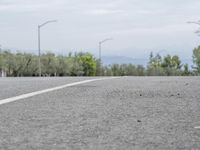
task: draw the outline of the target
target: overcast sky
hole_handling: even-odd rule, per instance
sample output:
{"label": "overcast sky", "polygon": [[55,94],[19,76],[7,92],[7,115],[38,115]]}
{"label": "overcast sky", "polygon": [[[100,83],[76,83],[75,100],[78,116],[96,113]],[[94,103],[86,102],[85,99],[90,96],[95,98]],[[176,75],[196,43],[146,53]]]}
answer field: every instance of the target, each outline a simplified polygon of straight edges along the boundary
{"label": "overcast sky", "polygon": [[199,37],[193,33],[198,29],[198,25],[187,24],[186,21],[196,21],[200,20],[200,0],[0,0],[0,13],[1,17],[0,26],[0,43],[3,47],[21,50],[29,52],[37,52],[37,25],[49,20],[55,19],[59,22],[46,25],[46,26],[41,29],[41,46],[43,51],[49,50],[61,54],[65,54],[71,51],[88,51],[96,55],[98,54],[98,42],[106,38],[113,38],[113,40],[108,42],[103,45],[103,55],[114,55],[127,56],[135,58],[145,58],[149,56],[150,51],[174,54],[178,54],[183,58],[191,58],[192,53],[192,49],[200,43],[200,37]]}

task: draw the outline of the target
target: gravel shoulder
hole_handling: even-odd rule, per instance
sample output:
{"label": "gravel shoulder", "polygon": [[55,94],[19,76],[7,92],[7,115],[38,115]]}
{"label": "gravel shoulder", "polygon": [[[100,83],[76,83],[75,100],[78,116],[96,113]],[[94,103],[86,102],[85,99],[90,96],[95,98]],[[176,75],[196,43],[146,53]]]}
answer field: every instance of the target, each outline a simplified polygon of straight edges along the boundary
{"label": "gravel shoulder", "polygon": [[66,149],[73,150],[121,150],[146,149],[150,150],[171,149],[186,149],[200,149],[200,130],[193,127],[200,126],[200,77],[123,77],[121,78],[94,82],[67,88],[27,99],[0,106],[0,149],[41,150],[47,150],[51,149],[62,150]]}

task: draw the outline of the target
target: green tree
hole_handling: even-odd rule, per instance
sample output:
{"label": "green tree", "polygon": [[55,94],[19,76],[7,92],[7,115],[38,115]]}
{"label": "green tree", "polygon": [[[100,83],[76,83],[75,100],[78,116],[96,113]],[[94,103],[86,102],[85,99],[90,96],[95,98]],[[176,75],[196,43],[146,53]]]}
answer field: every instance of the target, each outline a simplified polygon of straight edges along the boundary
{"label": "green tree", "polygon": [[79,54],[75,53],[73,57],[73,62],[72,63],[73,65],[72,66],[71,75],[74,76],[83,76],[84,72],[83,71],[82,63],[79,58]]}
{"label": "green tree", "polygon": [[3,71],[3,52],[1,50],[0,48],[0,77]]}
{"label": "green tree", "polygon": [[126,68],[126,72],[127,74],[125,75],[130,76],[137,76],[137,74],[138,74],[136,69],[137,69],[135,65],[131,64],[128,64]]}
{"label": "green tree", "polygon": [[56,74],[56,61],[55,54],[50,52],[46,52],[48,53],[42,55],[41,57],[41,61],[42,75],[45,76],[55,76]]}
{"label": "green tree", "polygon": [[162,61],[162,57],[158,54],[154,57],[153,52],[151,52],[150,57],[149,64],[151,67],[158,68],[161,66]]}
{"label": "green tree", "polygon": [[108,66],[103,66],[102,69],[104,71],[101,71],[105,73],[102,75],[107,76],[113,76],[113,73],[110,67],[112,67],[110,65]]}
{"label": "green tree", "polygon": [[79,59],[83,68],[84,74],[82,75],[87,76],[95,76],[96,74],[96,61],[92,54],[88,53],[79,53]]}
{"label": "green tree", "polygon": [[191,71],[190,73],[188,64],[185,64],[184,67],[184,69],[182,73],[183,76],[187,76],[191,75]]}
{"label": "green tree", "polygon": [[16,63],[14,54],[13,54],[9,51],[7,50],[3,52],[3,66],[5,73],[6,71],[7,76],[13,76],[13,71],[15,67],[15,63]]}
{"label": "green tree", "polygon": [[113,64],[111,67],[112,73],[113,71],[113,76],[120,76],[120,70],[119,72],[120,68],[120,65],[118,64]]}
{"label": "green tree", "polygon": [[108,67],[105,68],[104,66],[100,65],[100,60],[98,59],[96,59],[96,76],[104,75],[104,73],[107,74],[106,71],[108,68]]}
{"label": "green tree", "polygon": [[164,75],[164,70],[161,65],[162,65],[162,58],[158,53],[154,58],[153,52],[151,52],[150,55],[149,61],[147,69],[147,75],[153,76],[157,76]]}
{"label": "green tree", "polygon": [[140,65],[137,65],[136,71],[137,69],[137,75],[140,76],[145,76],[145,70],[144,66]]}
{"label": "green tree", "polygon": [[55,59],[57,59],[56,68],[57,72],[56,70],[58,76],[70,76],[72,71],[73,63],[73,58],[70,56],[67,57],[63,56],[59,56]]}
{"label": "green tree", "polygon": [[166,75],[170,76],[171,75],[179,75],[181,74],[181,70],[182,64],[181,66],[181,61],[178,56],[174,55],[176,56],[166,55],[168,56],[165,56],[162,63],[162,67],[164,68]]}
{"label": "green tree", "polygon": [[194,68],[196,73],[199,75],[200,73],[200,46],[199,46],[193,50],[193,57],[192,55],[193,59],[193,63],[196,65],[192,68]]}

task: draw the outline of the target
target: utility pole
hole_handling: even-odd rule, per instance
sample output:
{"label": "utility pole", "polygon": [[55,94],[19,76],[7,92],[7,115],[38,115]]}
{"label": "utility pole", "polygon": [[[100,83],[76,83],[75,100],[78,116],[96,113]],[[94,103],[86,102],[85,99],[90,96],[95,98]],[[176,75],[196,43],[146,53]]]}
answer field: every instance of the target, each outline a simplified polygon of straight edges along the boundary
{"label": "utility pole", "polygon": [[99,75],[101,76],[102,75],[101,72],[102,58],[101,51],[102,53],[102,44],[110,40],[114,40],[112,38],[109,38],[105,39],[99,42]]}
{"label": "utility pole", "polygon": [[1,46],[0,44],[0,77],[3,77],[3,63],[2,65],[3,61],[2,59],[3,59],[2,55],[2,51]]}
{"label": "utility pole", "polygon": [[38,57],[39,55],[38,62],[39,76],[40,78],[41,76],[41,71],[42,73],[41,68],[41,49],[40,42],[41,44],[40,38],[41,40],[40,35],[40,31],[41,27],[45,26],[45,25],[50,23],[57,22],[56,20],[50,20],[48,21],[47,21],[40,25],[38,25]]}

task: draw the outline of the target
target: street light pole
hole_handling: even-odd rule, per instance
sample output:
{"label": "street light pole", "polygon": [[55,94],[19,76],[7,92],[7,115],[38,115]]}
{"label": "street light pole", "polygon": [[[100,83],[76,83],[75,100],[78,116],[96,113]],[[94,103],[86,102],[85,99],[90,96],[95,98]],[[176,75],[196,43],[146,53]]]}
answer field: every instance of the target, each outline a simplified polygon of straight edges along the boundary
{"label": "street light pole", "polygon": [[99,42],[99,62],[101,65],[101,44],[103,43]]}
{"label": "street light pole", "polygon": [[1,46],[0,44],[0,74],[1,72],[0,77],[3,77],[3,60],[1,59],[3,59],[2,55],[2,51]]}
{"label": "street light pole", "polygon": [[105,39],[99,42],[99,75],[101,75],[101,69],[102,57],[101,53],[102,49],[102,44],[110,40],[114,40],[112,38],[108,38],[106,39]]}
{"label": "street light pole", "polygon": [[38,62],[39,76],[40,78],[41,76],[41,49],[40,42],[41,44],[40,38],[41,40],[40,35],[40,31],[41,27],[45,26],[45,25],[50,23],[57,22],[56,20],[50,20],[48,21],[47,21],[40,25],[38,25],[38,57],[39,55]]}
{"label": "street light pole", "polygon": [[40,50],[41,52],[40,47],[40,26],[38,26],[38,57],[39,55],[38,62],[39,76],[40,78],[41,76],[41,57],[40,59],[41,55],[41,54]]}

